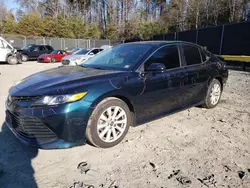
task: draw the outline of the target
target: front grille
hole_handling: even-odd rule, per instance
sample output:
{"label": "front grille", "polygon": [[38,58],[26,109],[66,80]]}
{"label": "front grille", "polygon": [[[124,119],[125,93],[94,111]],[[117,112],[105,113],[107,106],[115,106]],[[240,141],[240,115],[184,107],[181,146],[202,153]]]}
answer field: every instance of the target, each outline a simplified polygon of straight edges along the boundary
{"label": "front grille", "polygon": [[62,60],[62,64],[65,65],[69,65],[70,63],[70,61],[68,60]]}
{"label": "front grille", "polygon": [[44,59],[42,58],[38,58],[38,62],[44,62]]}
{"label": "front grille", "polygon": [[35,101],[39,99],[41,97],[39,96],[31,96],[33,97],[27,96],[11,96],[11,100],[14,101]]}
{"label": "front grille", "polygon": [[8,111],[6,111],[6,122],[13,128],[21,135],[26,138],[35,140],[41,144],[53,141],[57,139],[56,135],[40,120],[34,117],[30,116],[18,116],[13,114]]}

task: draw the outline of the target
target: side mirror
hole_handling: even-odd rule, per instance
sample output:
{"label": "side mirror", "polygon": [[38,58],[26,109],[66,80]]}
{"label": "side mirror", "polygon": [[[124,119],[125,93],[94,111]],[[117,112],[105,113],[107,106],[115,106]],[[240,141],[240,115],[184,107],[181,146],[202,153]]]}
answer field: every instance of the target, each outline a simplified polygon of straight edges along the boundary
{"label": "side mirror", "polygon": [[149,66],[146,70],[147,71],[161,72],[165,70],[166,68],[166,66],[164,64],[160,63],[153,63],[150,65]]}
{"label": "side mirror", "polygon": [[94,55],[94,53],[92,52],[90,52],[89,55]]}

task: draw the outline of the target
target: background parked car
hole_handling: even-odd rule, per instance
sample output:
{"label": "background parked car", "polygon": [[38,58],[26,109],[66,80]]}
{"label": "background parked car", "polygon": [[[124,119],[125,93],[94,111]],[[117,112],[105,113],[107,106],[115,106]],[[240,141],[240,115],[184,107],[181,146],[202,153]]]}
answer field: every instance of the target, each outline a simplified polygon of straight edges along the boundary
{"label": "background parked car", "polygon": [[21,57],[19,53],[18,54],[15,48],[13,48],[13,46],[11,44],[7,42],[4,38],[0,37],[0,62],[7,62],[12,65],[16,64],[20,62],[21,62]]}
{"label": "background parked car", "polygon": [[29,45],[25,45],[22,49],[23,50],[18,50],[22,55],[22,61],[25,61],[37,59],[40,55],[44,54],[48,54],[52,52],[53,51],[54,51],[53,47],[52,47],[48,45],[41,45],[31,44],[27,44]]}
{"label": "background parked car", "polygon": [[45,63],[50,63],[61,62],[62,58],[66,56],[72,54],[63,50],[55,50],[53,51],[49,54],[44,54],[39,56],[38,58],[38,62]]}
{"label": "background parked car", "polygon": [[103,50],[104,49],[98,48],[93,48],[91,49],[81,49],[77,51],[72,55],[64,57],[62,60],[62,65],[68,65],[72,66],[81,64],[85,61],[89,59]]}

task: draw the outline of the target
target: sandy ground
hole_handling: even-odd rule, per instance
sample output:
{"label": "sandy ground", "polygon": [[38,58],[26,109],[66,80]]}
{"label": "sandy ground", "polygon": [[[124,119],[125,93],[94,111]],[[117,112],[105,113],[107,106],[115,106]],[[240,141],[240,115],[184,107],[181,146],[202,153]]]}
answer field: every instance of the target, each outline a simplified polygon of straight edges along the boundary
{"label": "sandy ground", "polygon": [[[88,145],[64,150],[39,150],[22,145],[10,132],[4,124],[4,103],[11,85],[34,72],[55,67],[60,64],[38,64],[34,62],[29,62],[16,66],[10,66],[6,64],[0,64],[0,152],[0,187],[19,188],[37,187],[42,188],[58,188],[80,187],[75,182],[79,182],[96,187],[146,188],[155,187],[163,188],[180,187],[223,187],[230,188],[241,187],[250,188],[250,175],[240,179],[237,171],[247,171],[250,167],[250,73],[234,71],[230,71],[228,83],[223,93],[220,104],[214,109],[210,110],[196,107],[131,129],[123,142],[115,147],[107,149],[99,149]],[[77,167],[80,162],[87,162],[90,169],[86,174],[81,172]],[[186,180],[192,181],[182,185],[178,180]],[[174,170],[176,175],[172,175]]]}

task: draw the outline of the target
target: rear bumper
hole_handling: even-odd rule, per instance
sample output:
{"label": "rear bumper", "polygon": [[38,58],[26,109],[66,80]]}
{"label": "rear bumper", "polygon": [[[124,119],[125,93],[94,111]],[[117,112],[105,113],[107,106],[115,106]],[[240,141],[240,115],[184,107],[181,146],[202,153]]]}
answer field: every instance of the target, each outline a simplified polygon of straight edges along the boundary
{"label": "rear bumper", "polygon": [[78,102],[50,107],[32,107],[34,108],[26,107],[24,108],[9,106],[6,111],[6,123],[15,136],[23,143],[31,146],[40,148],[45,149],[52,149],[69,148],[75,146],[82,145],[86,143],[85,138],[85,132],[87,124],[91,109],[91,103],[84,101],[78,101]]}

